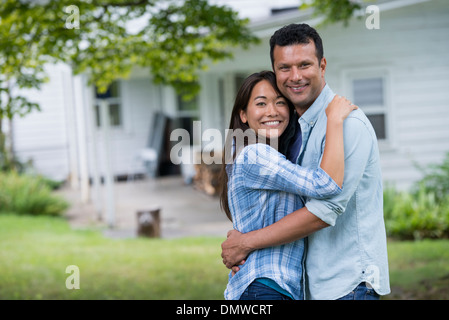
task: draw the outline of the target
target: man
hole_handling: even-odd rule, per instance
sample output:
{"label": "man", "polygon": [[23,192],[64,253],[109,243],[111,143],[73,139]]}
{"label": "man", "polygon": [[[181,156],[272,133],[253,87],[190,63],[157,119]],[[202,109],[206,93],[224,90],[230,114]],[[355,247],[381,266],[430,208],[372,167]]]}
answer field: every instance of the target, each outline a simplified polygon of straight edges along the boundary
{"label": "man", "polygon": [[[343,191],[340,195],[325,200],[305,199],[305,206],[273,224],[262,229],[243,234],[233,230],[228,233],[228,238],[222,245],[223,262],[230,268],[240,263],[253,250],[287,243],[308,236],[308,249],[305,263],[306,273],[306,296],[312,299],[375,299],[390,292],[386,243],[386,235],[383,217],[383,196],[377,139],[369,121],[360,109],[349,114],[344,124],[345,171]],[[276,31],[270,40],[270,53],[272,65],[280,91],[293,103],[299,117],[297,135],[291,145],[288,156],[301,166],[317,168],[324,149],[326,129],[326,120],[325,109],[335,95],[325,82],[326,60],[323,55],[322,41],[316,30],[305,24],[293,24]]]}

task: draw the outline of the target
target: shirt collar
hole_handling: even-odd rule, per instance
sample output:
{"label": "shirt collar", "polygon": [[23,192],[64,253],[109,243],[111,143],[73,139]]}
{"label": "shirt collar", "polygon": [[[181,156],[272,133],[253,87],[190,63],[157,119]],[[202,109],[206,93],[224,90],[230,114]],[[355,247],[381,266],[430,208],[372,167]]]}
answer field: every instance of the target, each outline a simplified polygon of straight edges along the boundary
{"label": "shirt collar", "polygon": [[331,101],[335,95],[328,85],[327,83],[318,97],[314,102],[298,120],[298,122],[303,121],[309,125],[312,126],[315,124],[320,114]]}

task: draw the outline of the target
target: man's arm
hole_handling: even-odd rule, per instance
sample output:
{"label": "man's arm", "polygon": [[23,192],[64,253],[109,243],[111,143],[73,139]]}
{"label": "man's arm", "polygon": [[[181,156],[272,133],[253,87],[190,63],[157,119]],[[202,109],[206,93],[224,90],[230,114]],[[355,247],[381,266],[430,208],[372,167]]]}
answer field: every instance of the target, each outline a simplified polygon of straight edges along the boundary
{"label": "man's arm", "polygon": [[243,234],[235,230],[229,231],[227,240],[222,243],[222,254],[223,262],[228,269],[239,264],[243,260],[253,251],[258,249],[285,244],[305,237],[330,225],[324,222],[313,214],[305,207],[291,213],[275,223],[262,229]]}
{"label": "man's arm", "polygon": [[294,212],[284,217],[275,223],[262,229],[250,232],[246,234],[240,234],[235,231],[228,232],[228,239],[222,245],[222,251],[223,263],[229,268],[236,265],[248,255],[253,250],[274,246],[294,241],[307,236],[327,226],[334,225],[339,215],[343,213],[349,200],[353,195],[360,181],[367,163],[374,139],[363,123],[357,119],[348,118],[345,123],[344,144],[345,152],[345,172],[343,192],[335,197],[323,200],[311,199],[307,202],[305,207]]}

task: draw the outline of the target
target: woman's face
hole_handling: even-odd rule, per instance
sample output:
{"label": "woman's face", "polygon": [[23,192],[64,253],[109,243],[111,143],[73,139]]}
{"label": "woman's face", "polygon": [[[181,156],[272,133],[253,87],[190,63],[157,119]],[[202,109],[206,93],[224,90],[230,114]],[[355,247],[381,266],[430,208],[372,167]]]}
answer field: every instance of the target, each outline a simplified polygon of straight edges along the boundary
{"label": "woman's face", "polygon": [[289,108],[287,102],[284,97],[277,93],[270,83],[266,80],[263,80],[256,84],[252,91],[246,110],[240,110],[240,117],[243,122],[248,124],[250,128],[254,130],[260,136],[264,136],[269,139],[274,138],[279,138],[288,126],[289,118]]}

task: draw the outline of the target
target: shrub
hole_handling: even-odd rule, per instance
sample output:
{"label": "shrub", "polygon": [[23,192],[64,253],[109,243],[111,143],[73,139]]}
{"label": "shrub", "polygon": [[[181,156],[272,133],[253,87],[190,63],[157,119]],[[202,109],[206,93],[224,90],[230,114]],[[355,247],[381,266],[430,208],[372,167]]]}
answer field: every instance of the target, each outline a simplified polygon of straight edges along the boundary
{"label": "shrub", "polygon": [[418,191],[423,185],[427,191],[434,193],[438,201],[444,201],[449,195],[449,151],[445,157],[442,164],[431,165],[427,168],[419,168],[424,174],[424,178],[417,184],[415,185],[414,192]]}
{"label": "shrub", "polygon": [[14,171],[9,172],[0,172],[0,212],[13,212],[20,215],[26,214],[33,215],[43,215],[56,216],[62,214],[69,206],[67,202],[60,197],[53,194],[47,180],[39,176],[21,175]]}
{"label": "shrub", "polygon": [[389,236],[404,239],[443,238],[449,237],[449,200],[442,201],[438,201],[434,192],[429,192],[423,184],[418,191],[414,193],[404,192],[399,192],[392,188],[388,188],[384,190],[384,215],[387,232]]}
{"label": "shrub", "polygon": [[425,174],[424,178],[414,185],[411,192],[399,192],[391,187],[384,188],[384,215],[387,232],[389,236],[396,237],[403,239],[449,238],[449,152],[441,165],[431,165],[427,170],[423,170]]}

